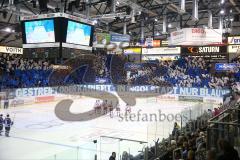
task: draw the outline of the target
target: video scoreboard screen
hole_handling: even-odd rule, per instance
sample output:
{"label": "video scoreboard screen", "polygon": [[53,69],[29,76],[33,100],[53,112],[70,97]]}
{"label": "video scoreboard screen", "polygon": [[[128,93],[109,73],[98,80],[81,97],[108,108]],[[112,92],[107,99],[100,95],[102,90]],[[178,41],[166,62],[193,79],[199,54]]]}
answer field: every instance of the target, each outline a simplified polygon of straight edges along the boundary
{"label": "video scoreboard screen", "polygon": [[85,24],[69,20],[68,22],[67,29],[66,43],[70,43],[82,45],[89,46],[90,44],[92,32],[92,26],[90,25]]}
{"label": "video scoreboard screen", "polygon": [[24,24],[26,39],[26,43],[42,43],[51,42],[55,42],[55,37],[54,20],[52,19],[48,19],[50,20],[46,20],[28,21],[24,23]]}
{"label": "video scoreboard screen", "polygon": [[40,48],[55,47],[59,47],[63,46],[71,48],[84,48],[88,49],[92,46],[93,36],[94,27],[91,22],[85,19],[78,18],[71,15],[60,13],[55,13],[57,14],[52,14],[38,15],[30,17],[21,17],[23,44],[23,48]]}

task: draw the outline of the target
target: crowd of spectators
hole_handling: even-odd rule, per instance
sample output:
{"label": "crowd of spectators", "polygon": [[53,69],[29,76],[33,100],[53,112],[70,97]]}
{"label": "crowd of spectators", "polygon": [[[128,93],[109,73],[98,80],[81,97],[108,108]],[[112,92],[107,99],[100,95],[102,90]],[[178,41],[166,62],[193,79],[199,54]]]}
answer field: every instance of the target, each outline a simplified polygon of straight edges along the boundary
{"label": "crowd of spectators", "polygon": [[124,82],[125,84],[142,85],[150,85],[167,86],[172,86],[169,82],[165,81],[164,80],[162,77],[163,74],[162,71],[158,65],[159,64],[153,64],[149,63],[151,64],[146,64],[140,69],[138,69],[135,71],[128,72]]}
{"label": "crowd of spectators", "polygon": [[[94,63],[92,68],[96,74],[94,74],[95,78],[102,78],[109,79],[108,83],[121,84],[130,84],[139,85],[143,84],[156,85],[167,85],[183,87],[200,87],[222,89],[229,88],[232,84],[232,82],[240,82],[240,70],[238,68],[228,74],[214,74],[211,72],[212,64],[205,62],[203,58],[189,57],[182,57],[175,61],[160,61],[152,63],[149,65],[131,72],[125,70],[124,66],[127,61],[127,58],[121,55],[106,55],[104,51],[95,53]],[[1,88],[33,87],[42,86],[49,86],[49,82],[48,78],[53,69],[54,64],[48,60],[41,60],[25,59],[20,55],[0,54],[0,62],[1,78],[0,80]],[[87,76],[85,75],[85,70],[90,68],[79,68],[74,75],[71,71],[72,75],[68,75],[69,79],[65,79],[64,83],[71,84],[80,84],[85,82],[82,77],[88,78],[88,75],[91,83],[95,83],[93,76],[89,71]],[[235,63],[240,64],[239,57],[232,60]]]}
{"label": "crowd of spectators", "polygon": [[[209,127],[207,122],[212,116],[219,115],[223,108],[221,107],[216,110],[211,111],[211,115],[207,115],[203,114],[195,120],[192,120],[187,123],[185,127],[181,128],[179,124],[175,122],[173,128],[172,133],[169,138],[161,140],[163,141],[156,144],[156,146],[150,149],[149,153],[150,157],[156,157],[151,159],[156,159],[171,160],[169,159],[178,160],[235,160],[239,160],[239,156],[237,150],[235,150],[232,143],[226,138],[219,138],[217,142],[217,146],[213,148],[207,148],[207,141],[209,141],[207,131]],[[226,136],[228,135],[223,135]]]}
{"label": "crowd of spectators", "polygon": [[27,87],[44,86],[48,85],[47,78],[50,73],[52,69],[52,67],[51,63],[47,60],[31,60],[23,59],[21,55],[12,55],[0,53],[0,63],[1,77],[0,81],[1,85],[1,88],[10,88]]}
{"label": "crowd of spectators", "polygon": [[[77,62],[75,61],[67,61],[66,64],[59,64],[49,60],[45,59],[23,59],[22,55],[12,54],[6,54],[0,53],[0,72],[1,76],[0,81],[0,89],[11,88],[37,87],[40,87],[58,85],[79,84],[87,82],[88,83],[94,83],[96,74],[95,73],[96,65],[100,63],[97,62],[93,64],[91,60],[84,59],[84,58]],[[50,76],[54,70],[55,71],[51,79]],[[98,73],[101,73],[102,71],[98,69]],[[89,66],[84,65],[88,64]]]}
{"label": "crowd of spectators", "polygon": [[[237,68],[233,71],[234,75],[235,78],[237,82],[240,82],[240,68],[239,67]],[[235,63],[239,66],[240,66],[240,56],[235,57],[237,58],[232,59],[232,61],[230,62]]]}
{"label": "crowd of spectators", "polygon": [[210,74],[211,67],[212,66],[203,60],[205,59],[193,57],[184,57],[186,58],[181,58],[174,63],[170,65],[169,73],[166,79],[170,81],[175,84],[178,84],[179,86],[190,87],[198,87],[219,88],[224,88],[229,86],[229,78],[227,77],[221,77],[219,78]]}
{"label": "crowd of spectators", "polygon": [[[235,71],[232,76],[226,75],[220,75],[211,73],[211,64],[206,62],[202,58],[190,57],[183,57],[175,61],[164,61],[154,62],[159,66],[155,67],[146,67],[133,73],[131,73],[127,80],[127,83],[139,84],[139,82],[147,84],[157,84],[160,82],[166,82],[174,86],[185,87],[201,87],[210,88],[223,89],[231,87],[231,82],[239,81],[240,71],[238,70]],[[239,63],[239,59],[235,60]]]}
{"label": "crowd of spectators", "polygon": [[[58,85],[69,84],[75,84],[84,83],[83,78],[85,75],[86,82],[94,82],[94,78],[98,77],[111,79],[112,83],[129,84],[135,84],[139,85],[144,84],[159,85],[164,84],[166,85],[171,84],[175,86],[192,87],[226,88],[230,87],[233,80],[237,84],[240,82],[240,72],[239,67],[230,73],[232,75],[217,76],[211,73],[211,66],[201,58],[197,58],[189,57],[181,58],[176,61],[160,61],[151,65],[146,66],[133,72],[128,73],[124,68],[124,66],[127,61],[126,57],[119,55],[106,55],[103,53],[98,53],[95,57],[93,62],[89,68],[77,68],[73,74],[71,69],[66,70],[66,72],[59,72],[55,78],[60,79],[60,74],[65,79]],[[221,139],[219,142],[219,147],[223,152],[221,155],[217,156],[214,150],[207,151],[206,144],[207,140],[206,128],[207,130],[207,123],[205,122],[198,127],[193,129],[191,123],[187,124],[183,131],[176,122],[174,128],[169,140],[163,140],[162,143],[157,146],[160,151],[158,156],[166,159],[171,158],[189,160],[200,160],[204,159],[211,160],[224,160],[226,159],[239,160],[238,154],[233,148],[228,141]],[[48,60],[34,60],[25,59],[20,55],[0,54],[0,71],[1,76],[0,80],[1,88],[33,87],[40,86],[49,86],[49,81],[48,77],[54,69],[55,64]],[[205,121],[213,117],[217,116],[227,108],[224,104],[213,110],[208,110],[207,117],[205,114]],[[85,59],[87,60],[79,63],[77,59],[74,63],[70,62],[73,67],[81,64],[90,63],[91,59]],[[231,62],[240,64],[239,58],[236,58]],[[58,80],[52,80],[55,82]]]}
{"label": "crowd of spectators", "polygon": [[105,78],[107,76],[109,76],[109,71],[107,65],[107,61],[108,57],[101,52],[97,52],[99,53],[96,53],[96,58],[94,62],[95,62],[94,64],[94,68],[97,74],[96,76],[98,77]]}

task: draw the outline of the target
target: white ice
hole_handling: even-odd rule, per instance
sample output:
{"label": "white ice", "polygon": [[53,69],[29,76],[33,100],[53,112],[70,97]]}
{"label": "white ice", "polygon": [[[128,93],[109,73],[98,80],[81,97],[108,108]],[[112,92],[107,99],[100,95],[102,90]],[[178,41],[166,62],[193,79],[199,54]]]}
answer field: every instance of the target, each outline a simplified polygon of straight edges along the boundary
{"label": "white ice", "polygon": [[[37,104],[11,108],[7,110],[0,110],[0,113],[6,114],[9,113],[14,123],[10,133],[10,137],[0,136],[0,160],[83,160],[93,160],[96,153],[98,160],[107,160],[113,151],[117,153],[117,159],[119,159],[123,152],[126,151],[131,154],[135,155],[139,153],[147,146],[152,146],[157,139],[167,138],[172,131],[175,120],[170,122],[166,120],[162,122],[152,120],[147,122],[142,120],[133,122],[128,120],[122,121],[116,116],[116,111],[114,111],[115,114],[113,118],[108,115],[86,122],[68,122],[60,120],[57,118],[54,112],[55,106],[58,102],[50,102],[52,103]],[[132,113],[137,114],[140,109],[142,114],[147,114],[158,113],[160,109],[162,114],[176,114],[188,109],[197,110],[197,114],[201,114],[203,109],[212,108],[212,106],[208,106],[194,102],[161,101],[157,101],[153,98],[147,98],[143,99],[138,99],[136,106],[132,107]],[[77,113],[92,109],[96,99],[88,98],[74,100],[71,110],[72,112]],[[125,139],[144,141],[149,142],[146,144],[142,144],[125,140],[119,141],[118,139],[100,138],[102,136],[107,136]],[[125,106],[124,102],[120,102],[121,109],[123,112]],[[97,140],[97,144],[93,144],[93,140]]]}

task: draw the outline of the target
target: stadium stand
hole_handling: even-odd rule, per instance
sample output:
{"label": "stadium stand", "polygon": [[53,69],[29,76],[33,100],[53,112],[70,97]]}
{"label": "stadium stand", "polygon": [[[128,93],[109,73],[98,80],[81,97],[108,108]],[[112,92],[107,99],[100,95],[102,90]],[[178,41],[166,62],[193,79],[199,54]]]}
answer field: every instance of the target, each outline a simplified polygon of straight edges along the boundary
{"label": "stadium stand", "polygon": [[[211,65],[200,58],[191,57],[181,58],[176,61],[158,61],[158,62],[143,68],[141,72],[131,73],[130,78],[126,78],[126,72],[124,69],[124,64],[128,61],[125,57],[118,55],[107,55],[101,52],[96,54],[93,67],[89,68],[84,67],[79,67],[70,73],[66,72],[69,75],[63,74],[67,77],[63,82],[66,84],[80,84],[86,82],[91,83],[95,82],[96,77],[110,79],[113,84],[131,84],[138,85],[143,84],[160,85],[164,82],[164,84],[172,84],[173,86],[190,87],[201,87],[222,89],[223,88],[228,88],[231,86],[231,82],[240,82],[240,70],[235,70],[230,73],[226,74],[211,73]],[[35,60],[23,59],[20,55],[0,54],[0,66],[2,75],[0,80],[1,88],[35,87],[40,86],[49,86],[48,78],[53,69],[54,63],[47,60]],[[240,64],[239,58],[235,58],[233,62]],[[93,63],[91,61],[82,62],[83,65]],[[84,75],[87,68],[89,74]],[[83,82],[83,75],[86,79]]]}
{"label": "stadium stand", "polygon": [[[167,139],[163,139],[160,143],[156,141],[156,145],[148,150],[148,158],[151,160],[167,160],[171,159],[175,160],[179,159],[190,160],[214,160],[212,159],[223,160],[227,159],[235,160],[239,160],[237,152],[233,147],[239,145],[239,130],[238,125],[240,120],[239,115],[240,106],[239,101],[238,85],[240,80],[240,70],[234,70],[229,73],[224,75],[215,73],[211,73],[211,65],[206,62],[201,58],[192,58],[194,57],[181,58],[176,61],[160,61],[154,64],[150,63],[141,70],[140,74],[131,73],[128,79],[124,66],[127,61],[125,57],[118,55],[107,55],[103,53],[98,53],[94,56],[81,58],[81,63],[78,58],[71,59],[60,65],[70,67],[66,69],[59,69],[55,72],[57,79],[48,79],[54,69],[55,63],[48,60],[31,60],[22,58],[21,55],[0,54],[0,58],[1,80],[0,78],[1,89],[9,88],[30,87],[61,85],[89,83],[95,83],[96,77],[110,79],[113,84],[130,84],[139,85],[143,84],[162,85],[172,84],[175,86],[192,87],[223,88],[231,88],[233,92],[229,95],[230,99],[227,103],[222,104],[213,110],[206,110],[203,115],[194,120],[189,121],[184,128],[180,128],[178,124],[175,124],[171,135]],[[240,64],[240,57],[232,59],[232,62]],[[144,155],[138,155],[135,159],[141,159]],[[217,153],[221,153],[219,156]]]}

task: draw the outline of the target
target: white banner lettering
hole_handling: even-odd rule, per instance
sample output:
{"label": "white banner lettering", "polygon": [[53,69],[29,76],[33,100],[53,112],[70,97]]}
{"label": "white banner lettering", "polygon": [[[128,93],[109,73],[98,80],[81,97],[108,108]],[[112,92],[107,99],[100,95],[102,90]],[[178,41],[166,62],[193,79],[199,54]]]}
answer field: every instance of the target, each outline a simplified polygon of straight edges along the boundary
{"label": "white banner lettering", "polygon": [[228,52],[231,53],[240,53],[240,45],[229,45],[228,48]]}
{"label": "white banner lettering", "polygon": [[240,44],[240,36],[236,36],[234,37],[228,37],[228,44]]}
{"label": "white banner lettering", "polygon": [[205,45],[218,44],[222,43],[222,31],[218,29],[213,29],[195,28],[185,28],[180,30],[172,32],[171,35],[169,39],[169,44],[172,45],[189,45],[200,46]]}
{"label": "white banner lettering", "polygon": [[151,55],[157,54],[161,55],[172,54],[180,54],[181,52],[181,48],[179,47],[162,47],[158,48],[142,48],[142,52],[143,56],[145,54],[153,54]]}
{"label": "white banner lettering", "polygon": [[23,54],[23,49],[22,48],[10,47],[4,46],[0,46],[0,52],[2,53],[17,54]]}

